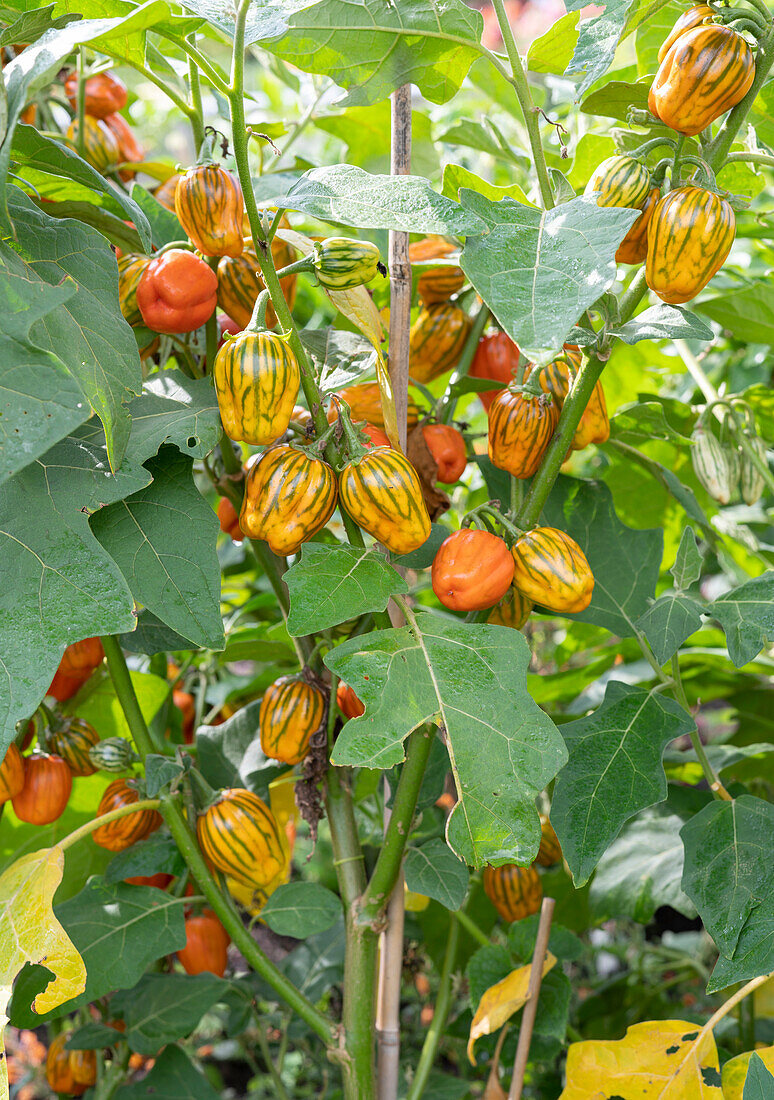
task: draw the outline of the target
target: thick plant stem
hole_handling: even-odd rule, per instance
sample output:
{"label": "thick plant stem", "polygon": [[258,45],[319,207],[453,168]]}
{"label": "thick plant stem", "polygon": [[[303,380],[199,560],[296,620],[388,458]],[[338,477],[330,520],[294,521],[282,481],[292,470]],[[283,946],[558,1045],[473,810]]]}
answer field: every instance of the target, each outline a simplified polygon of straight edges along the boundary
{"label": "thick plant stem", "polygon": [[504,0],[491,0],[495,12],[511,66],[511,82],[514,88],[523,114],[539,186],[543,207],[547,210],[554,208],[554,199],[539,130],[538,113],[533,103],[523,66],[505,8]]}
{"label": "thick plant stem", "polygon": [[407,1100],[421,1100],[434,1062],[438,1045],[444,1031],[451,1003],[452,989],[452,976],[456,958],[459,935],[459,925],[456,915],[452,913],[433,1019],[426,1035],[415,1074],[409,1090]]}
{"label": "thick plant stem", "polygon": [[[265,955],[252,938],[229,901],[224,897],[202,855],[181,808],[172,796],[161,798],[160,811],[190,871],[210,905],[221,921],[232,940],[252,969],[270,985],[275,991],[313,1030],[328,1045],[333,1044],[333,1029],[330,1022],[278,969]],[[122,650],[115,636],[103,636],[102,642],[114,687],[138,752],[143,760],[153,749],[151,738],[137,699]]]}
{"label": "thick plant stem", "polygon": [[339,888],[345,908],[346,940],[342,1021],[344,1029],[344,1050],[341,1056],[345,1100],[375,1100],[375,1065],[374,1050],[377,937],[373,930],[357,923],[357,902],[366,885],[364,862],[357,831],[347,769],[338,769],[331,767],[327,775],[326,808],[330,829]]}
{"label": "thick plant stem", "polygon": [[397,786],[389,824],[385,832],[384,841],[368,886],[359,907],[358,922],[362,924],[371,924],[378,921],[388,901],[398,877],[416,806],[419,793],[435,734],[434,730],[427,726],[413,731],[408,740],[405,759]]}
{"label": "thick plant stem", "polygon": [[[193,133],[194,147],[194,154],[197,158],[204,139],[204,133],[203,110],[199,70],[193,58],[189,58],[189,86],[191,105],[191,112],[189,118]],[[189,38],[195,47],[195,32]],[[211,361],[208,368],[212,371]]]}
{"label": "thick plant stem", "polygon": [[763,86],[774,63],[774,25],[770,25],[768,32],[760,41],[755,61],[756,72],[752,86],[744,98],[729,113],[715,138],[704,151],[704,159],[717,171],[724,163],[734,140],[744,123],[758,94]]}

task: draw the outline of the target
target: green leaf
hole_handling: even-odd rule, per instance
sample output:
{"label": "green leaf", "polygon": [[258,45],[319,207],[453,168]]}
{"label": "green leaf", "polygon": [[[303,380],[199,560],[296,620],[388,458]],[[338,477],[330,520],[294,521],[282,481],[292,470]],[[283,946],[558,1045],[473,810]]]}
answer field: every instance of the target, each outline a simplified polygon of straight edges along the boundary
{"label": "green leaf", "polygon": [[113,1046],[121,1040],[121,1033],[116,1029],[103,1024],[91,1023],[77,1029],[65,1044],[65,1050],[96,1050]]}
{"label": "green leaf", "polygon": [[195,1066],[182,1048],[178,1045],[170,1044],[155,1058],[153,1066],[149,1073],[139,1082],[122,1085],[115,1094],[115,1100],[146,1100],[150,1095],[156,1100],[217,1100],[222,1094],[216,1091],[202,1071]]}
{"label": "green leaf", "polygon": [[167,369],[145,381],[141,396],[132,401],[129,408],[132,419],[132,430],[127,452],[133,460],[141,463],[156,454],[164,443],[172,443],[181,451],[195,458],[203,458],[213,450],[219,441],[222,430],[217,402],[210,379],[194,380],[186,377],[181,371]]}
{"label": "green leaf", "polygon": [[159,793],[184,774],[184,767],[176,760],[160,754],[150,753],[144,760],[146,793],[149,798],[157,798]]}
{"label": "green leaf", "polygon": [[294,882],[282,885],[273,892],[261,911],[261,918],[275,933],[300,939],[326,931],[342,917],[342,903],[334,893],[319,884],[311,882]]}
{"label": "green leaf", "polygon": [[761,343],[769,345],[774,344],[774,289],[769,282],[760,280],[751,283],[740,290],[696,303],[695,308],[719,324],[733,335],[745,343]]}
{"label": "green leaf", "polygon": [[481,998],[486,990],[507,976],[514,967],[509,952],[503,945],[493,945],[480,947],[471,957],[466,968],[466,974],[469,990],[469,1002],[472,1009],[476,1009]]}
{"label": "green leaf", "polygon": [[469,880],[469,873],[467,868],[440,838],[435,838],[420,847],[411,847],[407,849],[404,867],[405,882],[410,891],[431,897],[439,902],[446,908],[452,911],[460,909],[466,897]]}
{"label": "green leaf", "polygon": [[774,1076],[767,1068],[759,1054],[753,1052],[750,1058],[749,1065],[744,1085],[743,1100],[771,1100],[774,1095]]}
{"label": "green leaf", "polygon": [[737,668],[741,668],[755,657],[769,640],[774,638],[774,571],[770,571],[724,594],[707,607],[706,613],[719,621],[725,633],[731,660]]}
{"label": "green leaf", "polygon": [[569,751],[569,762],[558,776],[552,801],[551,819],[561,843],[563,853],[577,887],[585,883],[606,850],[618,835],[624,823],[644,808],[664,800],[668,789],[661,759],[666,745],[675,738],[695,728],[694,720],[677,703],[654,692],[612,681],[608,683],[603,703],[590,716],[562,725],[562,735]]}
{"label": "green leaf", "polygon": [[689,636],[701,627],[703,608],[689,597],[667,593],[654,602],[651,606],[637,621],[636,625],[644,634],[652,648],[657,661],[661,665],[672,658]]}
{"label": "green leaf", "polygon": [[630,345],[643,340],[686,339],[709,342],[714,339],[713,331],[693,313],[683,308],[661,303],[648,308],[631,320],[619,327],[611,330],[613,335]]}
{"label": "green leaf", "polygon": [[[315,127],[340,139],[346,146],[340,159],[369,171],[389,173],[390,163],[390,143],[391,109],[389,99],[380,103],[361,107],[351,107],[332,115],[315,117],[314,122]],[[434,142],[432,121],[428,113],[415,110],[411,112],[411,140],[412,170],[417,175],[435,179],[440,171],[438,149]],[[254,125],[254,129],[266,132],[266,125],[262,122]]]}
{"label": "green leaf", "polygon": [[[110,676],[97,674],[90,679],[87,686],[64,706],[66,713],[76,714],[87,721],[99,731],[101,739],[112,737],[122,737],[127,740],[132,741],[130,729]],[[152,674],[130,670],[130,678],[145,722],[150,724],[167,699],[169,689],[165,680]]]}
{"label": "green leaf", "polygon": [[0,374],[4,396],[2,418],[0,422],[0,480],[4,480],[21,469],[86,420],[91,415],[80,387],[58,355],[39,347],[30,335],[32,326],[68,301],[77,292],[77,286],[71,278],[56,287],[37,279],[31,269],[29,278],[4,266],[0,273],[0,311],[3,317],[3,329],[0,335]]}
{"label": "green leaf", "polygon": [[444,728],[459,800],[447,823],[447,843],[468,864],[527,862],[535,857],[541,836],[534,799],[566,759],[562,739],[553,723],[536,705],[526,691],[526,671],[531,657],[523,636],[507,628],[459,623],[422,613],[414,627],[378,631],[343,643],[325,657],[325,664],[354,689],[366,706],[365,715],[346,723],[333,749],[333,764],[388,768],[404,759],[403,739],[422,723],[438,718]]}
{"label": "green leaf", "polygon": [[682,883],[685,892],[695,905],[708,932],[715,942],[721,954],[730,959],[735,958],[742,929],[748,921],[755,923],[759,907],[771,894],[771,840],[774,835],[774,806],[746,793],[732,801],[714,801],[685,823],[681,831],[685,852],[685,865]]}
{"label": "green leaf", "polygon": [[79,17],[75,14],[67,14],[53,17],[55,5],[51,4],[47,6],[26,11],[15,21],[0,32],[0,48],[15,43],[30,43],[34,42],[49,30],[60,29]]}
{"label": "green leaf", "polygon": [[664,404],[657,400],[642,400],[620,406],[610,421],[612,438],[629,444],[646,443],[657,439],[683,446],[690,446],[690,439],[675,429],[667,419]]}
{"label": "green leaf", "polygon": [[416,176],[395,176],[371,174],[355,166],[344,164],[311,169],[292,186],[281,203],[289,209],[301,211],[320,220],[348,225],[362,229],[388,229],[417,233],[454,234],[477,233],[483,231],[482,223],[474,214],[432,189],[426,179]]}
{"label": "green leaf", "polygon": [[133,183],[131,190],[131,198],[142,211],[150,226],[151,237],[154,245],[157,249],[173,241],[181,241],[186,236],[175,214],[164,206],[148,191],[137,183]]}
{"label": "green leaf", "polygon": [[579,12],[568,11],[565,15],[561,16],[546,32],[531,43],[527,56],[527,68],[530,72],[560,75],[564,73],[572,58],[578,38],[578,30]]}
{"label": "green leaf", "polygon": [[[211,973],[202,973],[194,976],[186,974],[161,974],[145,973],[131,990],[124,985],[111,1001],[111,1010],[126,1023],[125,1039],[132,1050],[146,1056],[155,1054],[165,1044],[190,1035],[206,1012],[225,995],[229,988],[229,983]],[[147,1097],[147,1082],[143,1082],[144,1092]],[[182,916],[182,906],[177,902]]]}
{"label": "green leaf", "polygon": [[752,914],[743,927],[732,960],[720,954],[707,986],[707,993],[713,993],[735,983],[742,982],[761,975],[770,973],[774,968],[774,896],[769,888],[765,898]]}
{"label": "green leaf", "polygon": [[247,704],[218,726],[201,726],[196,732],[197,764],[208,783],[216,788],[229,787],[244,787],[262,795],[267,793],[269,783],[279,775],[283,767],[263,754],[258,736],[260,699]]}
{"label": "green leaf", "polygon": [[572,167],[568,175],[569,182],[577,191],[585,187],[597,166],[607,157],[617,152],[616,146],[611,136],[592,133],[585,133],[576,144]]}
{"label": "green leaf", "polygon": [[535,206],[528,199],[524,191],[518,184],[514,183],[504,187],[495,186],[466,168],[455,164],[446,164],[444,167],[442,189],[443,194],[454,201],[458,201],[460,189],[465,188],[471,189],[483,195],[495,203],[503,198],[510,198],[519,203],[530,206]]}
{"label": "green leaf", "polygon": [[613,254],[636,217],[635,210],[598,206],[595,199],[581,196],[545,213],[505,198],[497,203],[465,188],[459,194],[464,207],[488,227],[486,234],[468,237],[460,260],[463,269],[502,327],[530,359],[548,363],[562,347],[567,334],[589,306],[611,285],[617,274]]}
{"label": "green leaf", "polygon": [[[480,122],[464,117],[456,120],[452,126],[439,135],[437,140],[444,145],[462,146],[482,152],[509,165],[523,169],[529,167],[529,160],[526,155],[515,151],[511,144],[504,138],[500,131],[488,117]],[[474,185],[473,190],[479,190]]]}
{"label": "green leaf", "polygon": [[[71,300],[34,325],[30,334],[36,345],[61,357],[104,426],[112,469],[116,469],[123,458],[130,431],[130,419],[122,404],[141,390],[140,360],[132,332],[120,312],[118,300],[118,276],[116,259],[104,238],[94,230],[75,221],[52,219],[16,188],[9,191],[9,210],[14,222],[17,256],[3,248],[3,257],[11,270],[28,278],[36,276],[52,285],[59,285],[67,275],[75,280],[79,291]],[[55,385],[53,376],[47,392]]]}
{"label": "green leaf", "polygon": [[[248,45],[266,38],[274,38],[284,34],[288,26],[288,19],[291,14],[308,6],[310,0],[251,0],[245,27],[245,40]],[[235,9],[223,5],[216,0],[186,0],[184,7],[198,15],[233,38],[235,26],[234,21]]]}
{"label": "green leaf", "polygon": [[302,636],[336,625],[370,611],[383,611],[386,607],[390,596],[408,592],[407,583],[377,550],[344,545],[310,542],[303,545],[300,558],[283,576],[290,595],[290,609],[288,617],[288,631],[293,636]]}
{"label": "green leaf", "polygon": [[[508,929],[508,947],[522,964],[530,962],[534,953],[540,917],[537,913],[512,923]],[[562,961],[576,961],[581,957],[585,949],[581,940],[572,932],[558,924],[553,923],[550,930],[548,950]]]}
{"label": "green leaf", "polygon": [[131,653],[141,653],[152,657],[157,653],[191,649],[192,643],[167,627],[164,623],[149,611],[143,609],[138,616],[136,629],[132,632],[123,634],[118,638],[123,649]]}
{"label": "green leaf", "polygon": [[343,918],[330,929],[306,940],[288,956],[283,966],[286,976],[311,1000],[315,1002],[342,978],[346,938],[345,925]]}
{"label": "green leaf", "polygon": [[625,825],[620,833],[600,859],[590,887],[590,903],[596,922],[615,918],[629,918],[643,924],[650,922],[659,907],[667,905],[690,918],[696,917],[696,910],[681,888],[684,852],[679,833],[683,821],[664,804],[647,809]]}
{"label": "green leaf", "polygon": [[112,858],[105,872],[104,879],[107,884],[122,882],[127,878],[139,876],[149,876],[159,873],[165,873],[179,876],[185,869],[185,864],[176,845],[168,833],[160,830],[144,840],[117,854]]}
{"label": "green leaf", "polygon": [[657,529],[633,530],[622,523],[616,515],[610,490],[605,484],[578,480],[560,476],[543,511],[541,522],[565,531],[571,535],[584,551],[595,578],[595,586],[591,604],[584,612],[567,617],[603,626],[622,637],[634,636],[634,621],[648,609],[648,600],[654,593],[663,553],[663,532]]}
{"label": "green leaf", "polygon": [[460,0],[433,0],[420,4],[410,0],[393,0],[388,6],[381,0],[321,0],[288,17],[288,32],[278,41],[262,43],[266,49],[305,71],[327,76],[349,92],[347,105],[376,103],[386,98],[396,88],[406,83],[415,84],[426,98],[434,103],[445,103],[457,92],[473,61],[477,58],[483,23],[480,13],[469,8]]}
{"label": "green leaf", "polygon": [[696,537],[692,528],[688,525],[683,531],[673,567],[670,570],[678,590],[684,591],[700,578],[702,567],[702,556],[698,548]]}
{"label": "green leaf", "polygon": [[647,109],[649,92],[651,81],[639,83],[630,83],[618,81],[609,81],[604,86],[589,94],[581,103],[579,108],[581,112],[595,116],[610,117],[626,123],[629,108]]}
{"label": "green leaf", "polygon": [[[151,252],[151,227],[145,214],[139,205],[122,190],[111,183],[75,152],[63,143],[43,135],[34,126],[20,125],[15,131],[12,145],[14,161],[24,170],[23,175],[33,183],[38,183],[29,173],[29,168],[58,180],[73,181],[84,187],[91,202],[104,207],[112,213],[133,221],[145,252]],[[56,198],[61,197],[50,193],[46,197]]]}
{"label": "green leaf", "polygon": [[424,544],[411,553],[394,557],[393,564],[402,568],[418,570],[430,567],[440,546],[450,534],[449,529],[440,523],[432,523],[430,535]]}
{"label": "green leaf", "polygon": [[123,500],[98,511],[90,520],[94,535],[119,566],[137,602],[148,608],[174,630],[203,648],[223,650],[225,639],[220,611],[220,570],[215,547],[218,528],[217,516],[196,488],[192,474],[193,460],[166,446],[145,465],[153,477],[151,485]]}
{"label": "green leaf", "polygon": [[[612,62],[626,22],[632,0],[607,0],[604,11],[597,15],[583,21],[580,26],[578,40],[573,56],[565,71],[569,74],[585,73],[577,89],[577,99],[600,77],[606,72]],[[585,5],[583,0],[567,0],[566,6],[569,12],[581,10]]]}

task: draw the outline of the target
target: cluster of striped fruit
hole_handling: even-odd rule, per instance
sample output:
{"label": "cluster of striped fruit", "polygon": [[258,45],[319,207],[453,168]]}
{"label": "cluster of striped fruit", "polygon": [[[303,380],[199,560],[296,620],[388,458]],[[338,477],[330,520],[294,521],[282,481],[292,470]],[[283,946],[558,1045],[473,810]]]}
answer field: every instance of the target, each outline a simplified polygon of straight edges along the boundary
{"label": "cluster of striped fruit", "polygon": [[[727,505],[739,495],[745,504],[752,506],[762,497],[765,487],[764,471],[767,466],[767,450],[765,442],[757,434],[754,415],[748,405],[739,400],[736,409],[715,406],[716,412],[720,412],[719,437],[714,434],[705,414],[699,418],[691,437],[693,445],[691,451],[693,469],[700,483],[718,504]],[[744,414],[744,424],[737,428],[737,412],[741,409]],[[737,443],[737,430],[747,446],[741,450]]]}
{"label": "cluster of striped fruit", "polygon": [[[109,72],[103,71],[85,79],[85,84],[83,148],[84,158],[102,174],[117,170],[120,179],[126,181],[132,178],[136,171],[129,166],[143,162],[145,153],[138,143],[130,126],[120,113],[127,104],[127,90],[122,81]],[[79,144],[79,124],[77,116],[78,76],[74,72],[65,80],[65,91],[72,109],[76,114],[67,130],[67,138],[76,149]]]}
{"label": "cluster of striped fruit", "polygon": [[[600,192],[599,205],[634,208],[642,211],[615,254],[620,263],[646,263],[646,283],[663,301],[673,304],[685,303],[696,296],[724,264],[735,237],[735,218],[731,205],[711,189],[673,180],[673,188],[661,198],[661,184],[652,179],[649,169],[633,156],[613,156],[598,167],[588,183],[587,192]],[[702,2],[681,15],[658,53],[659,68],[649,92],[648,107],[655,118],[686,138],[697,136],[743,99],[755,79],[755,52],[743,34],[726,23],[734,21],[731,9],[723,15],[724,24],[715,23],[716,11]],[[740,25],[755,30],[758,14],[746,10],[740,14]],[[660,177],[663,164],[655,172]]]}
{"label": "cluster of striped fruit", "polygon": [[[457,244],[436,235],[410,244],[409,255],[412,265],[420,265],[417,286],[420,308],[410,330],[410,350],[409,363],[410,377],[419,383],[427,384],[452,369],[457,363],[470,331],[471,323],[469,316],[453,298],[465,285],[465,277],[460,267],[446,259],[460,248]],[[435,267],[432,260],[441,262]]]}
{"label": "cluster of striped fruit", "polygon": [[503,920],[509,923],[523,919],[535,913],[540,909],[543,895],[542,881],[536,866],[551,867],[562,859],[561,847],[555,832],[547,816],[541,815],[541,841],[538,853],[532,865],[524,867],[512,863],[496,867],[486,866],[483,875],[483,884],[485,892]]}

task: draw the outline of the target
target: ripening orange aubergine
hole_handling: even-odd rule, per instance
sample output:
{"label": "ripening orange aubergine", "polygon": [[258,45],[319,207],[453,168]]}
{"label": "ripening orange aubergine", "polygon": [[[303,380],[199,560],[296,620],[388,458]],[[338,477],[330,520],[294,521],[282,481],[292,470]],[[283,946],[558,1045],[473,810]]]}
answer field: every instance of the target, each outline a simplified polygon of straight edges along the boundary
{"label": "ripening orange aubergine", "polygon": [[265,887],[284,873],[287,863],[287,842],[273,813],[258,795],[241,787],[221,790],[217,800],[199,815],[197,822],[197,837],[202,853],[209,863],[227,876],[253,888]]}
{"label": "ripening orange aubergine", "polygon": [[342,681],[338,682],[336,696],[336,702],[341,712],[347,719],[351,719],[359,717],[365,712],[365,706],[352,688]]}
{"label": "ripening orange aubergine", "polygon": [[420,383],[428,383],[454,367],[464,347],[472,322],[463,309],[451,302],[441,302],[434,305],[422,307],[410,330],[410,361],[409,370],[411,378]]}
{"label": "ripening orange aubergine", "polygon": [[502,918],[509,923],[523,919],[539,911],[542,902],[543,892],[540,876],[533,866],[523,867],[512,863],[497,867],[485,866],[483,874],[483,889]]}
{"label": "ripening orange aubergine", "polygon": [[232,339],[226,340],[217,353],[213,374],[218,403],[225,431],[231,439],[255,445],[264,445],[275,442],[288,428],[300,386],[300,369],[295,356],[286,339],[265,330],[243,332]]}
{"label": "ripening orange aubergine", "polygon": [[521,629],[528,619],[533,607],[532,602],[526,597],[512,584],[503,598],[491,611],[487,618],[487,624],[507,627],[513,629]]}
{"label": "ripening orange aubergine", "polygon": [[647,198],[650,185],[650,172],[644,164],[633,157],[624,155],[615,155],[606,159],[594,170],[586,186],[584,194],[599,192],[598,205],[604,207],[641,208]]}
{"label": "ripening orange aubergine", "polygon": [[326,716],[326,698],[323,692],[302,677],[288,676],[276,680],[265,692],[259,712],[259,724],[262,750],[267,757],[292,765],[299,763],[307,754],[311,737],[321,728]]}
{"label": "ripening orange aubergine", "polygon": [[239,522],[241,530],[251,538],[265,540],[274,553],[281,556],[293,554],[328,522],[335,508],[337,497],[336,474],[328,464],[290,445],[278,444],[266,450],[251,467],[248,473]]}
{"label": "ripening orange aubergine", "polygon": [[24,785],[24,760],[15,742],[11,742],[0,765],[0,806],[20,793]]}
{"label": "ripening orange aubergine", "polygon": [[489,411],[488,454],[493,464],[520,479],[532,477],[538,469],[558,422],[559,412],[557,405],[549,395],[534,396],[525,392],[515,392],[510,387],[497,395]]}
{"label": "ripening orange aubergine", "polygon": [[21,791],[11,799],[14,812],[19,819],[29,824],[40,825],[50,824],[58,819],[66,808],[72,789],[72,774],[69,767],[60,756],[39,753],[24,757],[24,785]]}
{"label": "ripening orange aubergine", "polygon": [[467,612],[491,607],[503,597],[510,587],[514,570],[514,562],[507,545],[500,537],[486,530],[462,529],[451,534],[439,547],[432,564],[431,577],[433,591],[441,603],[452,610]]}
{"label": "ripening orange aubergine", "polygon": [[431,524],[418,475],[408,459],[401,452],[385,447],[378,447],[369,451],[360,459],[345,466],[339,477],[340,502],[354,521],[394,553],[402,555],[417,549],[426,542],[430,534]]}
{"label": "ripening orange aubergine", "polygon": [[[85,79],[85,114],[99,120],[103,120],[108,116],[123,109],[127,105],[128,95],[126,85],[117,77],[106,70]],[[64,87],[72,109],[77,112],[78,73],[74,72],[67,77]]]}
{"label": "ripening orange aubergine", "polygon": [[96,1053],[92,1050],[68,1050],[64,1047],[73,1034],[72,1031],[63,1031],[52,1040],[47,1053],[45,1068],[46,1079],[49,1086],[56,1093],[71,1096],[80,1096],[90,1087],[96,1083],[97,1073]]}
{"label": "ripening orange aubergine", "polygon": [[678,37],[702,23],[710,21],[714,18],[715,12],[708,4],[701,3],[693,6],[682,13],[675,23],[670,33],[660,47],[657,58],[659,65],[663,60],[666,54]]}
{"label": "ripening orange aubergine", "polygon": [[175,212],[184,230],[199,251],[206,256],[240,256],[244,247],[242,228],[243,202],[241,188],[231,173],[215,163],[197,165],[189,169],[178,182],[175,194]]}
{"label": "ripening orange aubergine", "polygon": [[[338,396],[349,406],[352,422],[364,421],[382,430],[385,425],[381,399],[381,392],[378,383],[355,383],[339,391]],[[407,424],[409,428],[416,426],[419,420],[419,409],[409,393],[407,416]],[[332,423],[337,419],[338,413],[336,403],[332,402],[327,414],[328,422]]]}
{"label": "ripening orange aubergine", "polygon": [[548,816],[541,814],[541,840],[539,849],[535,862],[542,866],[549,867],[554,865],[562,860],[562,849],[558,838]]}
{"label": "ripening orange aubergine", "polygon": [[578,613],[590,604],[594,587],[594,578],[585,555],[575,540],[560,530],[549,527],[537,527],[518,538],[511,550],[514,561],[514,583],[521,593],[534,603],[558,613]]}
{"label": "ripening orange aubergine", "polygon": [[[520,349],[503,331],[481,337],[468,374],[474,378],[501,382],[504,387],[516,381],[516,373],[521,357]],[[492,390],[479,391],[478,396],[486,411],[489,411],[494,400],[503,390]]]}
{"label": "ripening orange aubergine", "polygon": [[187,917],[185,921],[186,942],[185,947],[177,951],[177,957],[186,972],[191,975],[208,972],[220,977],[224,975],[227,964],[227,953],[231,938],[216,915],[211,910],[205,910],[200,914]]}
{"label": "ripening orange aubergine", "polygon": [[[119,818],[97,828],[91,835],[95,843],[111,852],[120,852],[148,836],[162,825],[161,815],[154,809],[143,809]],[[97,816],[102,816],[114,810],[136,803],[141,799],[135,788],[129,787],[125,779],[119,778],[111,782],[105,790],[97,810]]]}
{"label": "ripening orange aubergine", "polygon": [[615,254],[615,259],[617,263],[636,264],[642,263],[646,259],[648,242],[648,232],[653,213],[660,198],[660,189],[656,187],[651,189],[640,214],[621,242]]}
{"label": "ripening orange aubergine", "polygon": [[689,185],[674,189],[659,200],[653,213],[648,231],[648,247],[645,271],[647,284],[665,303],[680,304],[690,301],[704,288],[723,265],[733,245],[735,234],[735,217],[731,204],[704,188]]}
{"label": "ripening orange aubergine", "polygon": [[437,466],[437,480],[444,484],[452,484],[459,480],[466,468],[468,459],[465,440],[461,433],[452,425],[440,423],[424,424],[421,430],[426,444]]}

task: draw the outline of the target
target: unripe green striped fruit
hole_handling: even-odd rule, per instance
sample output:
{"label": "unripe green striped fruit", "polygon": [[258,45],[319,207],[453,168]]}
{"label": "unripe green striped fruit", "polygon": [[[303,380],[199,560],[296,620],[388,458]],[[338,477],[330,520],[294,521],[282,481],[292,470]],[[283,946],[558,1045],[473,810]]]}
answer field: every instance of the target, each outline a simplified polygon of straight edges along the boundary
{"label": "unripe green striped fruit", "polygon": [[380,269],[384,272],[378,247],[370,242],[342,237],[331,237],[316,245],[313,255],[313,264],[320,284],[329,289],[338,291],[356,288],[372,280]]}
{"label": "unripe green striped fruit", "polygon": [[[765,479],[758,469],[743,451],[741,462],[741,490],[742,498],[747,505],[753,505],[759,500],[763,493],[765,486]],[[767,454],[765,442],[757,436],[748,433],[746,437],[748,442],[763,463],[767,464]]]}
{"label": "unripe green striped fruit", "polygon": [[727,456],[718,439],[710,432],[700,427],[696,427],[691,437],[694,444],[691,450],[691,458],[695,474],[702,485],[713,499],[724,506],[730,502],[732,494],[732,474]]}
{"label": "unripe green striped fruit", "polygon": [[121,737],[112,737],[104,740],[93,746],[89,751],[90,760],[96,769],[109,772],[120,772],[125,770],[138,758],[131,745],[127,740]]}

